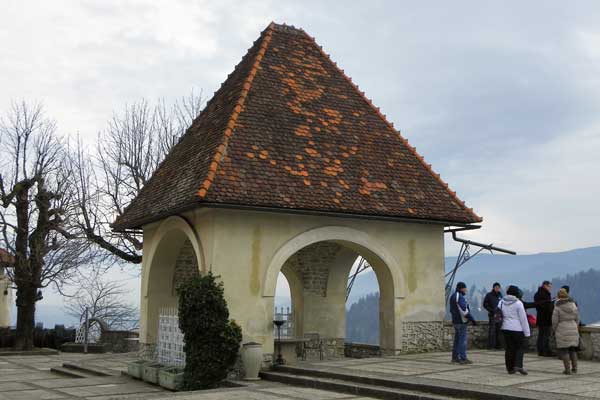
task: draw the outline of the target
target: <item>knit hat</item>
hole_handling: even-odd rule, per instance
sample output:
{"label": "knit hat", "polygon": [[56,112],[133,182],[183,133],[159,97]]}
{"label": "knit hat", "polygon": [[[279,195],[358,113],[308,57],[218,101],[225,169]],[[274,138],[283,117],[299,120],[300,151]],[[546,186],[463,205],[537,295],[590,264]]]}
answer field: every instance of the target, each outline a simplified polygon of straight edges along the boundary
{"label": "knit hat", "polygon": [[558,293],[558,298],[561,299],[567,299],[569,298],[569,294],[566,289],[562,288],[561,288]]}
{"label": "knit hat", "polygon": [[458,282],[456,286],[456,290],[458,290],[465,289],[466,288],[466,284],[463,282]]}

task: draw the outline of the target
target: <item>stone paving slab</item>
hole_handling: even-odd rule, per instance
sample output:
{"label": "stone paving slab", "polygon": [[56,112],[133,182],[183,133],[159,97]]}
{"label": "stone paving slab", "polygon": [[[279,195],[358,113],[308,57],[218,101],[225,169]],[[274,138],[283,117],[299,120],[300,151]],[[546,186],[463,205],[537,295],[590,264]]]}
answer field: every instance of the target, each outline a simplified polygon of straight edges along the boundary
{"label": "stone paving slab", "polygon": [[298,366],[344,374],[385,379],[411,380],[416,383],[455,384],[464,384],[477,390],[499,393],[516,393],[520,391],[535,398],[561,398],[567,394],[576,398],[600,398],[600,362],[579,361],[579,374],[568,376],[562,374],[563,368],[562,361],[556,358],[544,358],[527,353],[524,364],[530,375],[524,376],[518,374],[508,375],[504,367],[504,351],[469,351],[468,357],[475,363],[471,365],[461,365],[452,363],[448,352],[405,355],[368,359],[341,359],[322,362],[300,362]]}
{"label": "stone paving slab", "polygon": [[[185,400],[229,400],[256,399],[273,400],[277,399],[290,400],[335,400],[340,399],[367,400],[367,398],[314,389],[293,387],[270,382],[249,383],[247,387],[222,389],[206,391],[172,393],[156,386],[144,382],[121,376],[119,371],[126,370],[128,361],[136,359],[136,354],[84,354],[62,353],[56,356],[0,357],[0,400],[44,400],[75,399],[98,400],[160,400],[164,399]],[[50,367],[61,366],[66,361],[113,371],[115,376],[80,378],[70,378],[49,372]]]}
{"label": "stone paving slab", "polygon": [[30,389],[32,390],[9,391],[0,393],[0,400],[47,400],[64,399],[66,396],[59,394],[39,389]]}

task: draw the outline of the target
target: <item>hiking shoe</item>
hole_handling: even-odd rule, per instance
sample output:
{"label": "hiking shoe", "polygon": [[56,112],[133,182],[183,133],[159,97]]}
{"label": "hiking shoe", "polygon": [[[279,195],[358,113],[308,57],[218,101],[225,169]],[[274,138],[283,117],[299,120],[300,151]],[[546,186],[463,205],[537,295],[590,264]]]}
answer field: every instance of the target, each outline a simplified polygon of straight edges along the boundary
{"label": "hiking shoe", "polygon": [[512,375],[516,373],[517,372],[516,369],[514,369],[506,371],[508,372],[508,374]]}
{"label": "hiking shoe", "polygon": [[523,368],[516,368],[516,371],[520,373],[522,375],[528,375],[528,372]]}
{"label": "hiking shoe", "polygon": [[465,360],[461,360],[460,359],[459,364],[464,365],[469,365],[474,363],[472,361],[468,359],[463,359]]}
{"label": "hiking shoe", "polygon": [[574,374],[578,373],[577,372],[577,368],[572,368],[571,372]]}
{"label": "hiking shoe", "polygon": [[452,359],[451,362],[454,363],[460,363],[460,360],[456,359]]}
{"label": "hiking shoe", "polygon": [[563,374],[567,375],[571,375],[571,371],[569,370],[565,370],[564,369]]}

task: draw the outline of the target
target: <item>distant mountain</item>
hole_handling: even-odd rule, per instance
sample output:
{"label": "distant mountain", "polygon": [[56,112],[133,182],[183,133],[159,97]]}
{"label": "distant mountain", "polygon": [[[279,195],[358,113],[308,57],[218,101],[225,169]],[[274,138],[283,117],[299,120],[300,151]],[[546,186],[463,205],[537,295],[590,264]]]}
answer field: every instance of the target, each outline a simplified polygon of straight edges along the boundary
{"label": "distant mountain", "polygon": [[[562,252],[512,256],[508,255],[500,255],[480,254],[462,266],[457,274],[457,279],[467,282],[468,286],[474,284],[478,287],[489,288],[496,280],[504,286],[511,284],[516,284],[521,287],[526,288],[537,287],[544,280],[554,277],[563,276],[593,269],[600,270],[600,246],[584,248]],[[451,270],[456,262],[456,257],[447,257],[446,262],[446,271]]]}
{"label": "distant mountain", "polygon": [[[524,288],[537,287],[544,280],[576,273],[591,269],[600,270],[600,246],[599,246],[554,253],[541,253],[529,255],[500,255],[480,254],[467,262],[458,271],[455,282],[462,281],[466,282],[468,287],[475,285],[479,288],[490,288],[495,281],[499,282],[505,287],[512,283]],[[380,291],[373,270],[367,270],[357,278],[347,305],[351,305],[360,298],[368,294]],[[450,271],[456,263],[456,257],[445,257],[446,271]]]}

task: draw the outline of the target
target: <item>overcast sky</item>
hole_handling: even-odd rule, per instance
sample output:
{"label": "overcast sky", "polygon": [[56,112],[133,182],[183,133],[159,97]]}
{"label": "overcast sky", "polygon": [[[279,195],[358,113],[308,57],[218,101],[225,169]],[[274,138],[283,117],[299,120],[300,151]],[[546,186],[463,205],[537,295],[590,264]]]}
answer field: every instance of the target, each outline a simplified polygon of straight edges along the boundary
{"label": "overcast sky", "polygon": [[[11,100],[41,101],[64,133],[79,133],[91,141],[115,111],[140,98],[171,100],[201,88],[210,97],[270,21],[304,27],[416,147],[468,205],[484,217],[484,228],[470,236],[476,240],[489,241],[526,253],[563,250],[600,244],[600,23],[600,2],[594,1],[493,1],[413,2],[403,1],[333,2],[267,1],[237,2],[223,1],[3,1],[0,16],[0,110],[6,110]],[[449,245],[447,254],[457,251]]]}

